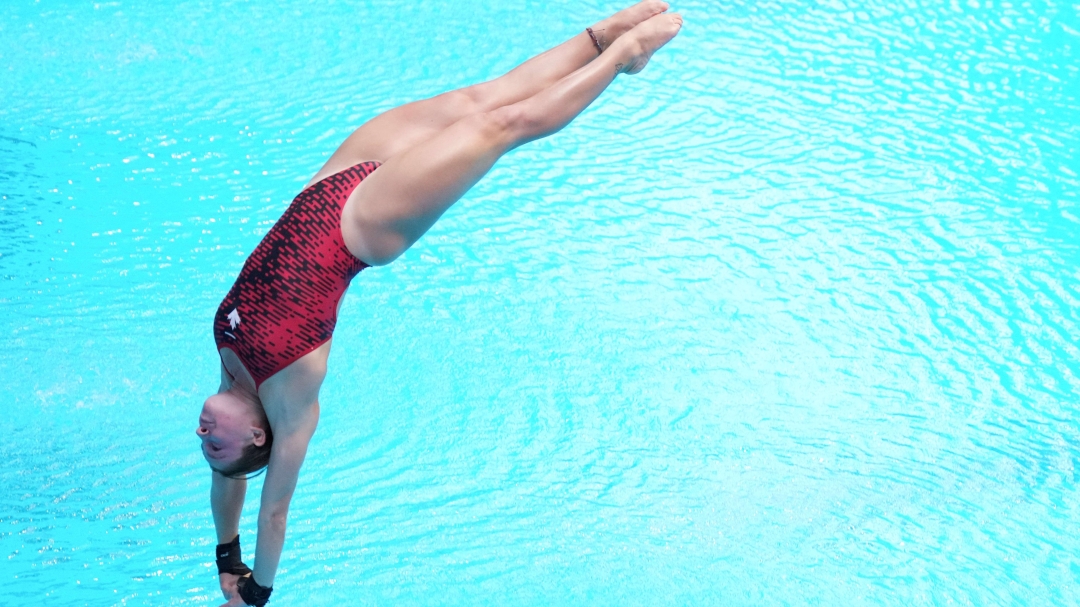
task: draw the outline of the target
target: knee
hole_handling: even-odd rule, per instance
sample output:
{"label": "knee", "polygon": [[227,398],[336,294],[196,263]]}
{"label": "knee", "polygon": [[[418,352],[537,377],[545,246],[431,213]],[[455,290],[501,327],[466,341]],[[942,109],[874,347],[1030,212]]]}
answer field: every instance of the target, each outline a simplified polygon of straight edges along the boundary
{"label": "knee", "polygon": [[529,139],[538,128],[539,123],[530,112],[519,104],[515,104],[498,108],[475,116],[477,127],[488,137],[501,141],[508,145],[514,145],[524,140]]}
{"label": "knee", "polygon": [[475,85],[445,93],[453,97],[453,102],[466,111],[464,115],[471,115],[488,111],[491,107],[489,96],[484,91],[482,85]]}
{"label": "knee", "polygon": [[484,112],[487,109],[482,100],[471,88],[462,89],[446,92],[439,96],[440,101],[444,103],[446,107],[450,108],[451,114],[458,117],[465,117],[470,116]]}

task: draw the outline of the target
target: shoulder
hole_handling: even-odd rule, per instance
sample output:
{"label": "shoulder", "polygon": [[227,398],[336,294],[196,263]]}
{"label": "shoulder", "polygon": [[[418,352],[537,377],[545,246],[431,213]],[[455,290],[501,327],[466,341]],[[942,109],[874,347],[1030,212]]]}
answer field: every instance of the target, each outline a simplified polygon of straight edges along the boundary
{"label": "shoulder", "polygon": [[318,417],[318,395],[327,370],[327,360],[329,352],[329,341],[315,350],[295,361],[262,383],[259,388],[259,396],[273,432],[278,436],[311,428]]}

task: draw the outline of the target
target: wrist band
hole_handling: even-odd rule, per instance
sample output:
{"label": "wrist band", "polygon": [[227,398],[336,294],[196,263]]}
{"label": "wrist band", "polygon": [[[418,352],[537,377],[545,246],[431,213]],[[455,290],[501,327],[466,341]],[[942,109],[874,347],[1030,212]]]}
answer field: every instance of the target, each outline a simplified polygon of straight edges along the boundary
{"label": "wrist band", "polygon": [[252,575],[239,578],[237,585],[238,593],[245,604],[255,607],[261,607],[265,606],[269,599],[272,592],[272,587],[264,587],[258,584]]}
{"label": "wrist band", "polygon": [[241,551],[239,539],[239,534],[232,541],[224,544],[218,544],[216,548],[216,561],[219,574],[226,573],[243,576],[252,572],[242,561]]}

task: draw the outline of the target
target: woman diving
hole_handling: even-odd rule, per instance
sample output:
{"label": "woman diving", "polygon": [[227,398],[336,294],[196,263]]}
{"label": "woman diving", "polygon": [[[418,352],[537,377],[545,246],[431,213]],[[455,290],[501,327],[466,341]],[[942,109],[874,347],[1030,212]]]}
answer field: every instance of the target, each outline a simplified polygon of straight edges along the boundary
{"label": "woman diving", "polygon": [[[597,23],[564,43],[533,58],[495,80],[398,107],[372,119],[351,134],[292,203],[251,254],[214,317],[214,334],[221,361],[221,384],[218,392],[204,402],[197,431],[203,453],[212,470],[211,505],[219,544],[217,550],[220,587],[229,606],[267,604],[284,544],[288,508],[319,414],[318,393],[326,374],[328,356],[340,301],[352,278],[365,267],[389,264],[413,244],[508,151],[561,130],[597,98],[620,75],[641,72],[652,54],[677,34],[683,21],[660,0],[646,0]],[[245,475],[267,469],[260,503],[254,571],[242,563],[239,541],[239,521],[247,487]]]}

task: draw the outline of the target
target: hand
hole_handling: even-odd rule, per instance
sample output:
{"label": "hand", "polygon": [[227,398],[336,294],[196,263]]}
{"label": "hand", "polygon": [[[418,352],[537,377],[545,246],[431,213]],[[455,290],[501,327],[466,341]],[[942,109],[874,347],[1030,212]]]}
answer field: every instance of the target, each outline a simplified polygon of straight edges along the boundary
{"label": "hand", "polygon": [[220,587],[224,597],[227,602],[220,607],[236,607],[243,606],[244,602],[240,596],[237,587],[237,583],[241,576],[228,573],[221,573],[219,576]]}

